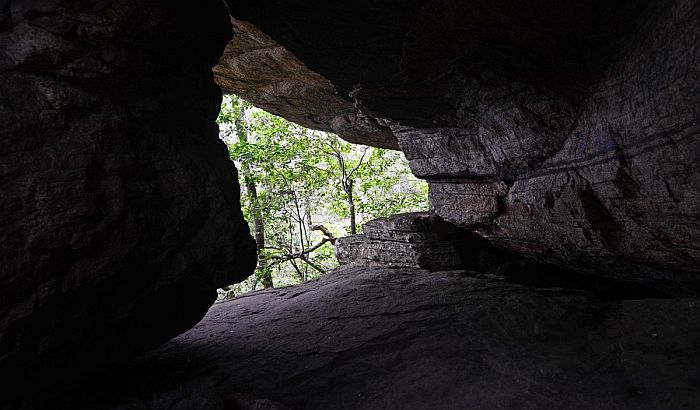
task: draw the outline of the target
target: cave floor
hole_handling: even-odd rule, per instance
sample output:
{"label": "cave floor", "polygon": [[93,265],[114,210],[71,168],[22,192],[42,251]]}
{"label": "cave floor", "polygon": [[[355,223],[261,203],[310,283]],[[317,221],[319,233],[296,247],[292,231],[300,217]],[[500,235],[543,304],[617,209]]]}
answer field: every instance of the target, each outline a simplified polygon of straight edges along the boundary
{"label": "cave floor", "polygon": [[[259,291],[214,306],[196,327],[134,361],[92,377],[91,381],[53,404],[50,408],[189,409],[236,409],[236,393],[244,393],[305,409],[495,409],[502,408],[631,409],[698,408],[700,404],[700,299],[659,299],[604,301],[587,292],[557,288],[537,289],[516,285],[485,275],[470,276],[458,271],[432,272],[392,268],[343,268],[326,277],[294,287]],[[258,401],[255,408],[276,408],[272,402]]]}

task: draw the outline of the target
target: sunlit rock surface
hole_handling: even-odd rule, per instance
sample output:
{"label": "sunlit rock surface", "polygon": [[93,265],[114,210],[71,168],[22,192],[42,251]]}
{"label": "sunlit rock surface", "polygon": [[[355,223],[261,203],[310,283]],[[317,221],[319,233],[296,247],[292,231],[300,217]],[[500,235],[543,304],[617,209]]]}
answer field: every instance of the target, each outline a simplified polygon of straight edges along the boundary
{"label": "sunlit rock surface", "polygon": [[196,327],[135,361],[94,379],[79,390],[55,401],[50,408],[95,409],[227,409],[234,393],[245,393],[302,409],[528,409],[551,408],[604,409],[664,409],[695,408],[700,401],[697,383],[700,355],[700,299],[656,299],[605,301],[588,292],[556,288],[541,289],[519,286],[491,276],[466,276],[463,272],[361,267],[342,270],[312,282],[290,288],[261,291],[215,305]]}
{"label": "sunlit rock surface", "polygon": [[225,7],[214,2],[193,8],[147,2],[96,2],[81,5],[57,1],[13,1],[0,4],[0,378],[2,385],[0,408],[19,408],[14,399],[27,403],[48,398],[54,392],[72,384],[94,369],[151,348],[190,328],[203,316],[216,297],[215,288],[243,279],[251,272],[255,262],[254,245],[241,214],[236,173],[214,124],[220,100],[220,90],[213,84],[211,71],[231,34]]}
{"label": "sunlit rock surface", "polygon": [[473,230],[500,246],[505,246],[531,258],[579,273],[631,280],[675,295],[691,295],[700,292],[700,123],[700,4],[694,0],[610,2],[591,0],[571,4],[552,0],[537,1],[447,0],[378,1],[361,0],[349,2],[261,0],[229,2],[232,16],[255,25],[310,69],[329,80],[338,93],[370,117],[391,128],[415,175],[430,181],[432,207],[442,218]]}
{"label": "sunlit rock surface", "polygon": [[289,120],[309,128],[336,133],[342,138],[350,142],[385,148],[398,149],[398,141],[387,126],[378,124],[377,120],[364,114],[354,106],[352,102],[338,95],[330,82],[319,74],[312,71],[287,50],[252,24],[232,19],[235,35],[227,45],[219,63],[213,68],[216,83],[225,91],[233,92],[269,112],[283,116]]}

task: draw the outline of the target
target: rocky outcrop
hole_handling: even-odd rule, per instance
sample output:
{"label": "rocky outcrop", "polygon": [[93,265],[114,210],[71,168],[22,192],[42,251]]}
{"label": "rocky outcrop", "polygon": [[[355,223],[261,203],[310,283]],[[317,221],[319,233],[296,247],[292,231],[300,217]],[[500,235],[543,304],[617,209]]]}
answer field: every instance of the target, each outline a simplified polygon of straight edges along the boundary
{"label": "rocky outcrop", "polygon": [[253,2],[229,2],[233,17],[254,24],[315,72],[329,80],[341,96],[351,101],[366,115],[391,128],[415,175],[429,181],[431,206],[444,219],[473,230],[494,243],[570,272],[627,280],[679,296],[700,293],[700,171],[697,153],[700,148],[700,6],[696,0],[610,2],[591,0],[571,5],[552,0],[525,2],[440,0],[327,2],[266,0]]}
{"label": "rocky outcrop", "polygon": [[187,7],[148,1],[75,3],[9,1],[0,5],[0,288],[0,378],[3,382],[1,408],[22,408],[14,400],[26,403],[51,397],[52,392],[67,387],[92,370],[157,345],[195,325],[216,298],[216,288],[245,278],[255,265],[254,245],[240,211],[236,173],[218,136],[215,119],[221,94],[210,73],[231,33],[225,8],[216,2]]}
{"label": "rocky outcrop", "polygon": [[415,212],[395,215],[366,222],[363,226],[363,233],[346,237],[337,238],[334,247],[336,257],[341,265],[360,267],[397,267],[437,271],[442,270],[469,270],[475,274],[484,273],[509,276],[513,280],[519,282],[527,281],[535,276],[540,277],[552,274],[545,266],[531,262],[505,249],[499,249],[471,231],[445,221],[434,212]]}
{"label": "rocky outcrop", "polygon": [[637,283],[627,278],[612,278],[601,275],[592,276],[534,261],[508,249],[496,246],[473,232],[446,221],[433,212],[415,212],[380,218],[367,222],[363,227],[364,233],[340,238],[335,241],[335,253],[340,265],[352,267],[399,267],[408,269],[439,270],[460,270],[470,275],[481,275],[486,274],[523,285],[537,287],[559,287],[583,290],[594,293],[601,298],[612,300],[652,298],[667,298],[668,294],[653,287]]}
{"label": "rocky outcrop", "polygon": [[444,270],[464,268],[471,263],[468,257],[479,254],[478,244],[482,244],[471,233],[446,222],[436,215],[428,212],[417,212],[376,219],[363,224],[363,234],[339,238],[335,241],[335,253],[338,260],[342,265],[364,266],[384,266],[403,267],[433,270]]}
{"label": "rocky outcrop", "polygon": [[342,138],[350,142],[385,148],[398,149],[398,141],[387,126],[378,124],[377,120],[362,113],[352,102],[340,97],[327,79],[308,68],[291,53],[251,23],[232,19],[235,35],[227,45],[219,63],[213,68],[216,83],[225,91],[233,92],[267,111],[309,128],[336,133]]}
{"label": "rocky outcrop", "polygon": [[266,398],[300,409],[461,409],[566,408],[589,409],[665,409],[694,408],[700,400],[696,378],[700,362],[700,299],[650,299],[603,302],[590,293],[559,288],[526,288],[488,276],[474,277],[457,272],[362,267],[342,270],[300,286],[256,292],[215,306],[195,328],[129,364],[92,379],[91,383],[53,402],[51,408],[92,409],[227,409],[234,394],[243,393]]}

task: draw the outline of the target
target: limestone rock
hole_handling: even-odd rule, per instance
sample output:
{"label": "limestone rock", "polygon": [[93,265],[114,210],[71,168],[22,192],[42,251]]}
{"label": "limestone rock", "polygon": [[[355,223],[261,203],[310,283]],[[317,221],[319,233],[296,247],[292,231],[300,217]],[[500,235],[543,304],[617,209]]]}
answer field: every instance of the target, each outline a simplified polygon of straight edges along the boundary
{"label": "limestone rock", "polygon": [[458,180],[434,180],[429,183],[429,199],[435,212],[446,220],[461,226],[474,227],[488,224],[502,213],[502,197],[508,193],[508,188],[502,181],[496,182]]}

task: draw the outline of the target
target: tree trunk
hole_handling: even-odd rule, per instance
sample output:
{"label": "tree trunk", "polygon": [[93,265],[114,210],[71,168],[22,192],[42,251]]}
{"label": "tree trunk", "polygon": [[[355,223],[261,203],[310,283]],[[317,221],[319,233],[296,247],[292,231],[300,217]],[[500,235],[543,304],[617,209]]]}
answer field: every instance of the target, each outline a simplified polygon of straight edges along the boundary
{"label": "tree trunk", "polygon": [[350,216],[350,231],[351,235],[355,235],[357,233],[356,224],[356,214],[353,193],[353,181],[349,180],[345,186],[347,197],[348,205]]}
{"label": "tree trunk", "polygon": [[263,287],[270,288],[274,286],[271,274],[271,272],[265,270],[267,262],[264,256],[265,238],[264,221],[257,203],[257,191],[255,183],[248,180],[246,182],[246,187],[251,203],[251,212],[253,216],[254,236],[258,258],[256,270],[260,273],[260,279]]}
{"label": "tree trunk", "polygon": [[[254,236],[258,258],[257,262],[256,271],[264,288],[270,288],[274,286],[272,277],[270,272],[265,269],[267,262],[264,256],[265,242],[265,227],[258,201],[257,188],[251,177],[249,168],[246,163],[241,162],[241,173],[245,182],[246,191],[251,205],[251,212],[253,219]],[[238,121],[236,121],[236,129],[238,137],[242,142],[247,142],[247,130],[244,104],[241,102]]]}

